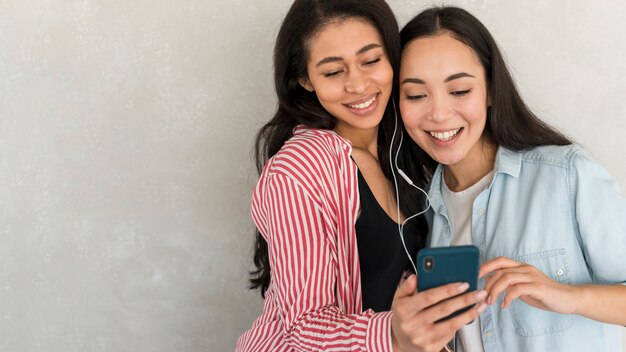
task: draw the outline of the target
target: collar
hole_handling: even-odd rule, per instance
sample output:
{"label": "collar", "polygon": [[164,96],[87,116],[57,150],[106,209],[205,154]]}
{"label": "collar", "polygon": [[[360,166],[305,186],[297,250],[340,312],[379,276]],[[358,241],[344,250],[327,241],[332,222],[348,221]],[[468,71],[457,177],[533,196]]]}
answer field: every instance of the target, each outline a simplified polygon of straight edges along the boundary
{"label": "collar", "polygon": [[[494,176],[488,189],[490,189],[498,176],[498,174],[506,174],[516,178],[518,178],[521,170],[522,157],[521,153],[509,150],[503,147],[499,146],[496,155],[494,170]],[[444,166],[439,164],[434,173],[428,190],[431,206],[436,213],[444,214],[447,218],[447,213],[445,210],[441,188],[441,182],[443,182],[443,172]]]}
{"label": "collar", "polygon": [[494,180],[497,173],[504,173],[514,177],[518,178],[521,170],[522,154],[518,152],[512,151],[503,147],[499,146],[497,151],[495,163],[494,168]]}

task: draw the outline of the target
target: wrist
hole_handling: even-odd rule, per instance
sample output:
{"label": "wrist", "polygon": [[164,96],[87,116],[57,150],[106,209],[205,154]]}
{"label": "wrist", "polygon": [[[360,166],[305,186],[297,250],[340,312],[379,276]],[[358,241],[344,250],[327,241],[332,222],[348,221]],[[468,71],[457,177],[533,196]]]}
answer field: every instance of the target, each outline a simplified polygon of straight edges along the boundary
{"label": "wrist", "polygon": [[587,304],[586,303],[588,299],[588,290],[586,286],[582,285],[567,285],[570,291],[572,296],[572,300],[573,304],[569,313],[571,314],[584,315],[584,308]]}
{"label": "wrist", "polygon": [[403,348],[400,345],[394,333],[393,324],[389,324],[391,325],[390,330],[391,330],[390,333],[391,337],[392,349],[393,352],[405,352]]}

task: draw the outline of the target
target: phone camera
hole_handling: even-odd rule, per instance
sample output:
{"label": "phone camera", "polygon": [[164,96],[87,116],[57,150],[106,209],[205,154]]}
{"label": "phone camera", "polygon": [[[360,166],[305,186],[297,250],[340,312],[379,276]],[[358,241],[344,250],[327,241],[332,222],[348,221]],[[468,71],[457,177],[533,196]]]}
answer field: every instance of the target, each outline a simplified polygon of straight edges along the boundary
{"label": "phone camera", "polygon": [[424,260],[424,267],[425,271],[432,271],[434,267],[434,258],[432,257],[426,257]]}

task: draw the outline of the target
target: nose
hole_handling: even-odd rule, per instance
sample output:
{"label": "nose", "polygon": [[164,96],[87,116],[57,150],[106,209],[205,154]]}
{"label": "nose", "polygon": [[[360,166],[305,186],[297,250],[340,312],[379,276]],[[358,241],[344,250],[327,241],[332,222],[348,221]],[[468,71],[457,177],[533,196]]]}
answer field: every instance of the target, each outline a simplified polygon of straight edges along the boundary
{"label": "nose", "polygon": [[365,75],[357,69],[354,69],[349,72],[345,86],[345,88],[348,93],[359,94],[366,92],[369,84],[369,80],[368,80],[366,75]]}
{"label": "nose", "polygon": [[449,105],[448,100],[443,97],[439,95],[433,95],[431,102],[431,111],[430,115],[432,120],[436,122],[442,122],[452,117],[452,110]]}

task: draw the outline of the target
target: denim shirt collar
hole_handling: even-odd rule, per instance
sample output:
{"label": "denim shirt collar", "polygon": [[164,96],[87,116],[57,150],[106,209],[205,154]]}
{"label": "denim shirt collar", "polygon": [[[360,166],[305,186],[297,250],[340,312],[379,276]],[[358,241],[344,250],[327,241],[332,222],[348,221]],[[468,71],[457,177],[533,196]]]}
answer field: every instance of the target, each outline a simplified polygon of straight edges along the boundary
{"label": "denim shirt collar", "polygon": [[[503,147],[499,146],[496,155],[494,170],[494,177],[488,189],[490,189],[498,174],[507,174],[518,179],[520,173],[522,161],[522,157],[521,153],[509,150]],[[443,197],[441,190],[441,183],[443,179],[443,165],[439,164],[434,172],[428,191],[431,206],[434,211],[439,214],[443,214],[447,219],[447,213],[444,206]]]}

